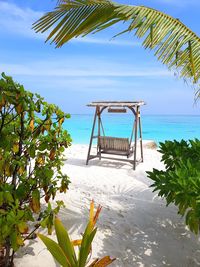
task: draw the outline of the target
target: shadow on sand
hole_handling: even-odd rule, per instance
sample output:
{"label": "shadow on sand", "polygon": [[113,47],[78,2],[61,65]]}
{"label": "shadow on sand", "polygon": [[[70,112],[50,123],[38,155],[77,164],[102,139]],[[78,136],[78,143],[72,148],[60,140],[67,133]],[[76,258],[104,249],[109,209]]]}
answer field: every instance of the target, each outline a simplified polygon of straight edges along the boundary
{"label": "shadow on sand", "polygon": [[[86,165],[86,160],[84,159],[71,158],[64,163],[66,163],[71,165],[89,168],[95,166],[111,168],[118,169],[124,169],[122,168],[129,169],[130,167],[131,171],[133,169],[133,165],[132,164],[128,162],[124,162],[115,160],[111,160],[101,159],[103,160],[96,159],[90,160],[88,165]],[[138,161],[136,164],[140,164]]]}
{"label": "shadow on sand", "polygon": [[[142,187],[135,187],[126,184],[122,185],[114,186],[112,191],[108,192],[102,188],[98,188],[95,201],[98,205],[99,200],[104,200],[103,207],[98,223],[97,241],[94,240],[94,245],[97,249],[97,256],[102,257],[106,255],[118,258],[111,266],[128,267],[160,267],[164,266],[179,267],[189,267],[200,266],[200,251],[198,238],[185,228],[184,222],[177,213],[176,206],[171,206],[166,209],[165,203],[162,199],[158,198],[148,186],[152,183],[147,179],[144,170],[138,170],[133,174],[132,168],[127,167],[127,163],[104,160],[101,161],[97,160],[90,161],[89,165],[85,167],[85,159],[71,159],[67,160],[67,164],[89,168],[94,166],[122,169],[133,179],[146,185],[146,188]],[[70,210],[66,208],[61,209],[59,216],[70,234],[76,232],[79,236],[83,233],[87,223],[89,206],[83,203],[76,203],[78,209]],[[94,191],[94,187],[86,183],[81,188],[81,192],[90,192]],[[26,249],[26,253],[33,255],[33,251],[31,247],[31,241]],[[89,198],[85,197],[89,203]]]}
{"label": "shadow on sand", "polygon": [[[152,182],[147,178],[144,170],[138,169],[133,175],[132,167],[130,163],[116,161],[102,160],[95,159],[90,161],[88,166],[85,165],[85,159],[80,159],[70,158],[67,164],[89,168],[94,166],[118,169],[124,169],[130,178],[134,179],[146,185],[147,189],[135,188],[130,188],[126,184],[124,187],[120,186],[115,186],[112,192],[108,193],[105,204],[99,219],[98,226],[99,231],[105,234],[102,241],[103,245],[98,252],[99,257],[107,255],[118,258],[112,266],[138,267],[142,266],[147,267],[159,267],[163,266],[180,267],[187,267],[200,266],[200,251],[198,238],[185,228],[184,220],[177,214],[177,210],[175,206],[166,207],[165,201],[157,197],[149,187]],[[82,190],[86,192],[90,192],[95,189],[88,185],[84,185]],[[113,208],[113,203],[117,204],[122,208]],[[104,195],[106,192],[102,192]]]}

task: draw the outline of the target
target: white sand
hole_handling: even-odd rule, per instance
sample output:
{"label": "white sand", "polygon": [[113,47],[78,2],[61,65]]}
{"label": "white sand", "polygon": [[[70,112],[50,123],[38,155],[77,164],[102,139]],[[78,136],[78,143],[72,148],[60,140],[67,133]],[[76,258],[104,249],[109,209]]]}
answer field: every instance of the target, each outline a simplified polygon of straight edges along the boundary
{"label": "white sand", "polygon": [[[95,159],[90,161],[88,166],[85,165],[88,145],[73,145],[66,153],[68,159],[64,167],[64,171],[70,176],[71,181],[70,190],[65,194],[60,194],[58,198],[64,200],[66,207],[61,210],[59,216],[67,228],[74,239],[78,238],[83,231],[87,220],[90,201],[94,199],[96,204],[101,204],[103,207],[98,223],[98,231],[93,244],[93,257],[101,257],[107,255],[118,258],[111,266],[143,266],[147,267],[170,266],[176,267],[193,266],[200,266],[200,242],[192,233],[185,228],[183,221],[178,214],[175,206],[165,207],[165,201],[157,197],[148,186],[153,182],[148,179],[145,171],[154,168],[163,168],[159,153],[155,150],[146,148],[144,151],[145,162],[138,165],[137,170],[133,172],[132,167],[129,163],[115,161],[101,160]],[[26,247],[22,248],[15,261],[16,267],[49,267],[58,266],[44,246],[41,241],[31,240],[26,243]]]}

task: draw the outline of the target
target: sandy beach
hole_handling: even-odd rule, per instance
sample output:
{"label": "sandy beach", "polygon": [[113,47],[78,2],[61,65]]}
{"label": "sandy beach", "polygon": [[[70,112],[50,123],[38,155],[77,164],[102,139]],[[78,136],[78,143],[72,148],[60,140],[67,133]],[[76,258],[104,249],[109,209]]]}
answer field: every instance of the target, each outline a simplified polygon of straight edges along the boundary
{"label": "sandy beach", "polygon": [[[140,163],[137,167],[136,171],[132,171],[132,166],[128,163],[116,161],[102,160],[95,159],[90,161],[88,166],[85,165],[88,145],[74,145],[66,150],[66,160],[63,170],[69,175],[71,182],[69,191],[65,194],[58,195],[57,199],[61,199],[65,202],[66,208],[62,208],[59,214],[59,217],[69,231],[73,239],[79,238],[85,227],[87,220],[90,201],[94,199],[95,203],[103,206],[98,223],[98,231],[93,244],[92,253],[92,258],[108,255],[117,260],[110,266],[126,266],[146,267],[171,266],[175,267],[196,266],[200,266],[200,242],[196,236],[186,229],[183,219],[178,215],[175,206],[166,207],[165,201],[158,197],[148,186],[153,182],[147,178],[145,171],[155,168],[160,169],[164,167],[160,160],[160,155],[156,149],[144,148],[144,163]],[[58,266],[41,241],[37,240],[32,240],[27,242],[25,247],[21,249],[16,258],[15,263],[17,267],[51,267]]]}

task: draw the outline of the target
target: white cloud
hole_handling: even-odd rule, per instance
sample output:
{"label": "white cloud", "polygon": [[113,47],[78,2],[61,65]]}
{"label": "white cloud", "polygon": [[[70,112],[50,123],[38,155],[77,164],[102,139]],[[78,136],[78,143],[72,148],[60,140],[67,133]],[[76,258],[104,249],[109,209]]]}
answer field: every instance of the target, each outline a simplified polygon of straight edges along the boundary
{"label": "white cloud", "polygon": [[[0,31],[9,34],[27,37],[28,38],[40,39],[45,40],[47,37],[47,33],[35,33],[32,29],[32,24],[40,18],[44,13],[44,12],[35,11],[29,8],[22,8],[14,4],[8,3],[3,0],[0,4],[0,10],[1,14],[0,19]],[[81,38],[78,37],[72,40],[72,42],[77,43],[88,43],[101,45],[105,45],[128,46],[137,46],[141,43],[138,42],[113,39],[115,40],[109,40],[108,37],[102,38],[87,37]]]}
{"label": "white cloud", "polygon": [[143,67],[135,66],[128,64],[123,64],[116,62],[111,62],[104,60],[98,60],[91,58],[81,58],[77,59],[73,57],[72,59],[67,58],[66,60],[58,60],[54,61],[52,60],[32,62],[21,64],[12,64],[2,63],[0,66],[0,71],[4,71],[12,75],[16,76],[16,75],[44,77],[152,77],[169,76],[171,75],[169,71],[164,69],[147,66],[148,67]]}
{"label": "white cloud", "polygon": [[[31,10],[33,9],[27,8],[23,9],[14,4],[4,2],[3,0],[1,3],[0,1],[0,10],[1,14],[0,19],[0,27],[1,31],[3,31],[7,33],[21,35],[28,37],[32,37],[37,38],[36,34],[31,30],[32,24],[35,21],[40,17],[41,17],[43,13],[41,12]],[[40,37],[38,36],[38,38],[42,38]]]}
{"label": "white cloud", "polygon": [[132,77],[132,79],[119,79],[116,77],[61,77],[57,78],[53,77],[42,77],[35,79],[35,77],[25,77],[21,78],[17,78],[18,82],[27,85],[31,85],[31,87],[27,86],[26,88],[36,89],[40,88],[41,92],[44,91],[47,95],[51,94],[55,94],[55,91],[61,93],[65,94],[67,91],[71,93],[81,93],[85,94],[90,93],[93,95],[99,92],[111,92],[114,94],[123,90],[123,92],[127,92],[135,88],[140,89],[143,84],[143,81],[134,79],[136,77]]}

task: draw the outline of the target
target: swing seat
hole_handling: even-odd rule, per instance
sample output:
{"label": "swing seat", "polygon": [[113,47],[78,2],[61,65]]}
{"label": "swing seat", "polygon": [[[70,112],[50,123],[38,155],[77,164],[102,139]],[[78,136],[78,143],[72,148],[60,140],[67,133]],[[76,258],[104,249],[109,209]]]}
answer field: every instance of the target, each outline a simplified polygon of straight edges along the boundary
{"label": "swing seat", "polygon": [[106,136],[99,136],[98,142],[99,150],[100,153],[109,154],[119,155],[124,156],[130,157],[133,153],[133,147],[130,146],[128,138],[122,138]]}

